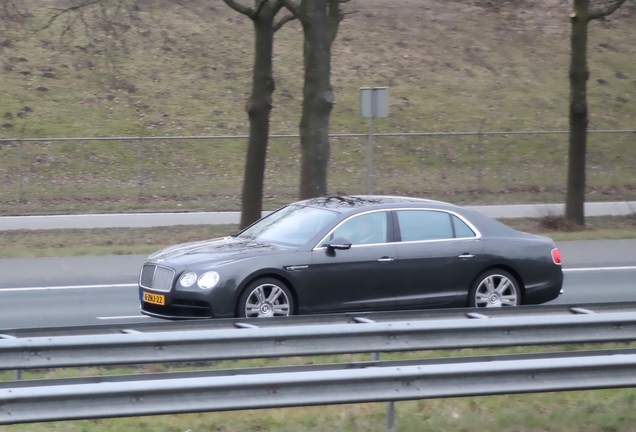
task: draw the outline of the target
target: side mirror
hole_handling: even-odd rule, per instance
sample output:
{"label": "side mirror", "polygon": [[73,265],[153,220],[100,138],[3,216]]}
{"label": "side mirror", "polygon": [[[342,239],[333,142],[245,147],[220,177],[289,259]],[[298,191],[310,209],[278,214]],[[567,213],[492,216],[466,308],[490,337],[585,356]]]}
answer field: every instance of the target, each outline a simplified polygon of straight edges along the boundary
{"label": "side mirror", "polygon": [[352,245],[350,241],[348,239],[341,237],[337,237],[339,238],[334,239],[328,244],[328,248],[334,250],[346,250],[350,249]]}

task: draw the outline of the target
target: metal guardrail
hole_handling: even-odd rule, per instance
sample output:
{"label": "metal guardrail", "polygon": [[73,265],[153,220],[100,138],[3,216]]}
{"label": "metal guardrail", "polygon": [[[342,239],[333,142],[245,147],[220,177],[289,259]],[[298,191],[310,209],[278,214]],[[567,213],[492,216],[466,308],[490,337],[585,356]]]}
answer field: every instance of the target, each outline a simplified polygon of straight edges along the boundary
{"label": "metal guardrail", "polygon": [[164,362],[197,361],[381,352],[554,344],[631,341],[636,339],[636,311],[604,314],[511,317],[471,320],[442,320],[377,323],[316,325],[262,328],[252,326],[236,329],[200,330],[142,333],[134,331],[124,334],[15,338],[0,340],[0,370],[60,367],[95,366]]}
{"label": "metal guardrail", "polygon": [[68,385],[32,385],[0,390],[0,424],[9,424],[63,420],[252,409],[332,404],[390,401],[436,398],[627,387],[636,386],[636,355],[632,349],[622,354],[599,353],[594,355],[563,354],[557,358],[553,355],[537,356],[527,359],[503,356],[490,360],[459,359],[453,362],[392,364],[374,363],[365,367],[346,369],[337,366],[317,371],[313,369],[252,374],[182,376],[178,378],[148,379],[132,376],[123,381],[115,382],[83,383]]}
{"label": "metal guardrail", "polygon": [[[387,362],[374,361],[344,364],[205,371],[9,382],[0,383],[0,424],[95,418],[345,403],[390,401],[387,406],[388,430],[393,428],[393,401],[414,399],[626,387],[636,386],[636,349],[508,355]],[[585,306],[530,307],[490,310],[460,310],[295,317],[278,320],[227,320],[165,324],[173,326],[172,331],[158,330],[145,332],[129,329],[123,333],[17,337],[0,330],[0,370],[197,361],[335,354],[605,342],[630,342],[636,339],[636,304],[605,303]],[[188,325],[197,326],[212,323],[209,329],[184,329]]]}
{"label": "metal guardrail", "polygon": [[371,312],[359,312],[332,314],[301,315],[286,317],[272,317],[267,319],[255,320],[250,318],[228,319],[201,319],[174,321],[161,320],[122,324],[104,323],[93,325],[32,328],[10,328],[0,329],[0,339],[15,337],[19,338],[127,333],[132,331],[148,333],[153,332],[225,329],[233,329],[246,325],[264,328],[275,327],[291,327],[313,325],[360,323],[370,320],[376,322],[395,322],[429,320],[465,319],[560,315],[595,313],[636,312],[636,301],[631,302],[611,302],[568,304],[525,305],[514,308],[456,308]]}

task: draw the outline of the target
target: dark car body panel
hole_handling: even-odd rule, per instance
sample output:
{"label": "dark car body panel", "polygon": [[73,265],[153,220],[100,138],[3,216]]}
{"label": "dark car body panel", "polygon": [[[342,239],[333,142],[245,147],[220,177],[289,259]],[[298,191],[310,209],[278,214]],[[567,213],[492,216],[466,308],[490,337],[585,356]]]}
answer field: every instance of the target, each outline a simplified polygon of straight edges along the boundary
{"label": "dark car body panel", "polygon": [[395,294],[392,290],[396,279],[395,261],[377,261],[383,258],[395,257],[395,244],[390,243],[384,244],[355,246],[347,250],[330,250],[326,248],[317,249],[312,252],[312,264],[306,273],[310,290],[300,297],[299,304],[299,312],[307,313],[340,310],[373,310],[390,309],[395,306]]}
{"label": "dark car body panel", "polygon": [[[484,246],[483,239],[461,239],[452,241],[441,241],[397,243],[397,262],[398,276],[396,280],[396,306],[400,308],[413,308],[437,306],[452,302],[463,288],[469,286],[482,264],[481,252]],[[473,258],[459,258],[464,254],[472,254]]]}
{"label": "dark car body panel", "polygon": [[[558,297],[563,281],[561,267],[552,261],[551,252],[555,247],[550,239],[516,231],[477,212],[450,204],[413,198],[387,197],[329,197],[308,200],[292,204],[331,211],[338,216],[321,227],[308,227],[317,231],[302,245],[279,244],[241,237],[241,233],[234,236],[173,246],[151,255],[145,265],[159,265],[176,270],[171,288],[167,292],[141,286],[141,276],[139,289],[143,314],[172,319],[234,317],[243,290],[252,282],[263,277],[274,278],[288,286],[294,298],[295,313],[306,314],[316,313],[458,306],[466,306],[470,286],[481,273],[493,268],[505,269],[513,275],[522,288],[522,302],[529,304],[543,303]],[[464,222],[474,231],[475,237],[417,241],[403,241],[396,212],[410,209],[443,212]],[[341,226],[366,214],[385,212],[387,224],[384,242],[379,243],[355,244],[344,250],[334,250],[326,245]],[[209,270],[219,274],[219,284],[211,289],[201,289],[195,284],[189,287],[181,286],[180,277],[187,272],[195,272],[197,277]],[[143,292],[165,295],[165,306],[156,305],[143,301]]]}

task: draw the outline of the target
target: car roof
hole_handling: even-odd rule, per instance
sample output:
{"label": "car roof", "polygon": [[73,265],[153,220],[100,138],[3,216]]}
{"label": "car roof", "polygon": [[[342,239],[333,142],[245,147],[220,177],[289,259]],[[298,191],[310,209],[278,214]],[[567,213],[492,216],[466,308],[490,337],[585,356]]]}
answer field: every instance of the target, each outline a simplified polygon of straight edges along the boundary
{"label": "car roof", "polygon": [[477,211],[446,202],[419,198],[392,196],[365,195],[347,196],[331,196],[314,198],[301,201],[294,204],[327,209],[338,212],[344,215],[360,213],[370,209],[388,209],[397,207],[408,208],[422,208],[452,211],[465,217],[479,229],[482,234],[500,236],[523,235],[523,233],[513,229],[504,224]]}
{"label": "car roof", "polygon": [[337,211],[341,213],[355,213],[372,208],[378,209],[395,207],[396,205],[406,207],[418,207],[425,206],[429,208],[450,209],[460,209],[456,205],[444,202],[419,198],[392,196],[368,195],[356,195],[354,196],[341,195],[337,196],[332,196],[313,198],[295,203],[295,204],[327,209]]}

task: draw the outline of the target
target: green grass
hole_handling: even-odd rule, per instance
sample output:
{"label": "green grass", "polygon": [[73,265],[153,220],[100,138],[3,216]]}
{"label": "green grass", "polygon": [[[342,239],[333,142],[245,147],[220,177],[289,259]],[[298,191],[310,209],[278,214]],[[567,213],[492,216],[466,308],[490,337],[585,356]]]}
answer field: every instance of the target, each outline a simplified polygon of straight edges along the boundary
{"label": "green grass", "polygon": [[[477,430],[487,432],[620,432],[632,430],[636,420],[634,405],[635,391],[631,389],[580,392],[552,393],[487,397],[471,397],[459,399],[438,399],[396,403],[396,431],[407,432],[416,431],[435,432],[444,431],[471,432]],[[385,420],[385,404],[379,403],[266,410],[254,410],[219,413],[208,413],[117,419],[109,419],[6,426],[2,429],[11,432],[23,431],[34,432],[117,432],[121,431],[140,432],[197,432],[220,431],[228,432],[263,431],[295,432],[299,431],[328,432],[336,430],[349,432],[386,431]]]}
{"label": "green grass", "polygon": [[[0,138],[56,137],[224,135],[247,134],[249,125],[244,109],[250,90],[253,34],[249,20],[231,10],[220,0],[193,2],[192,10],[161,3],[144,6],[136,19],[107,9],[119,25],[109,31],[96,17],[98,10],[87,9],[84,17],[88,31],[78,22],[62,37],[64,18],[47,30],[15,41],[26,29],[17,25],[0,27],[0,36],[14,40],[3,45],[0,78],[1,121]],[[330,123],[332,133],[367,132],[367,122],[358,115],[358,88],[364,86],[389,86],[390,117],[376,120],[376,132],[479,131],[503,131],[567,129],[569,39],[568,6],[564,3],[541,2],[529,10],[514,3],[398,0],[391,6],[380,0],[368,0],[345,4],[347,14],[333,48],[333,83],[336,101]],[[235,210],[239,208],[246,139],[144,141],[141,178],[138,141],[22,143],[22,196],[20,190],[18,141],[0,145],[0,214],[175,210]],[[564,202],[568,135],[491,135],[442,137],[377,137],[375,141],[375,192],[423,196],[461,203]],[[636,20],[632,5],[623,7],[609,22],[591,24],[589,40],[591,129],[634,129],[636,76],[631,30]],[[592,134],[588,147],[588,201],[636,199],[636,151],[631,134]],[[300,25],[293,21],[276,34],[273,134],[297,134],[302,92],[302,42]],[[296,199],[298,191],[299,150],[298,139],[279,139],[271,141],[265,182],[266,208]],[[363,193],[365,171],[363,138],[333,138],[328,193]],[[34,16],[24,24],[31,29],[44,22],[48,6],[34,0],[24,2]]]}
{"label": "green grass", "polygon": [[124,228],[60,230],[28,230],[0,231],[0,257],[5,258],[29,257],[96,255],[149,254],[161,248],[173,244],[225,236],[238,231],[238,227],[234,225],[188,225],[180,226],[153,228]]}

